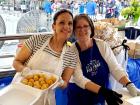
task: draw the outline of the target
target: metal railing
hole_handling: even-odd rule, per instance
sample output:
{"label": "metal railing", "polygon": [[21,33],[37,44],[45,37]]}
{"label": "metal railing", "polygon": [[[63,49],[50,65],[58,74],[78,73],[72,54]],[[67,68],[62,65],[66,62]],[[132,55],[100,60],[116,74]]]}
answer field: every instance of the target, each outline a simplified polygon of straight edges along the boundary
{"label": "metal railing", "polygon": [[52,32],[43,32],[41,33],[27,33],[21,34],[7,35],[1,35],[0,37],[0,41],[11,40],[17,40],[28,39],[30,36],[35,35],[40,35],[38,34],[44,35],[42,34],[48,35],[52,35]]}

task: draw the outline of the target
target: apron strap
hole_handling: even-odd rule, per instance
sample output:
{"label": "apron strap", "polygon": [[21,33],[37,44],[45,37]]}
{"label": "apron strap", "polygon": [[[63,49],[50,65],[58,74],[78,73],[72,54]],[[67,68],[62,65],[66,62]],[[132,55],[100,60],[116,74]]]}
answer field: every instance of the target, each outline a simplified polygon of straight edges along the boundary
{"label": "apron strap", "polygon": [[[77,48],[79,53],[81,52],[81,49],[78,43],[77,42],[75,43],[76,47]],[[92,39],[93,43],[95,40],[93,37]]]}
{"label": "apron strap", "polygon": [[81,50],[81,49],[78,43],[76,42],[75,44],[77,49],[80,54]]}
{"label": "apron strap", "polygon": [[52,37],[50,37],[50,39],[49,37],[45,43],[44,43],[40,49],[42,51],[46,46],[47,45],[48,45]]}
{"label": "apron strap", "polygon": [[60,76],[61,76],[62,72],[63,72],[62,68],[63,62],[63,56],[66,51],[67,47],[66,43],[63,48],[62,52],[59,59],[57,69],[56,67],[55,74],[56,74]]}

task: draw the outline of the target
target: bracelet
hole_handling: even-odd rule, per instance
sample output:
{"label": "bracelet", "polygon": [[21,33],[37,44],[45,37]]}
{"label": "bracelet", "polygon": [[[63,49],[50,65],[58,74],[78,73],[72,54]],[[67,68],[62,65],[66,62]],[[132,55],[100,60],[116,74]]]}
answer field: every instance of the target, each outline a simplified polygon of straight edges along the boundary
{"label": "bracelet", "polygon": [[128,85],[132,83],[133,82],[129,82],[127,83],[126,83],[125,87],[129,86]]}

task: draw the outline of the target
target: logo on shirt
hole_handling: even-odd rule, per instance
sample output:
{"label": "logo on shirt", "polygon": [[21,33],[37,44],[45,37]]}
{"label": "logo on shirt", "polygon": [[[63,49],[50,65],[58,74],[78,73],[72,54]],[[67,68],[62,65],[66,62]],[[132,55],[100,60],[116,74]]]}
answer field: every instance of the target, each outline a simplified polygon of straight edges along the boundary
{"label": "logo on shirt", "polygon": [[91,73],[92,77],[93,76],[97,74],[98,67],[99,68],[101,65],[99,61],[100,60],[91,60],[89,64],[88,63],[86,67],[87,73]]}

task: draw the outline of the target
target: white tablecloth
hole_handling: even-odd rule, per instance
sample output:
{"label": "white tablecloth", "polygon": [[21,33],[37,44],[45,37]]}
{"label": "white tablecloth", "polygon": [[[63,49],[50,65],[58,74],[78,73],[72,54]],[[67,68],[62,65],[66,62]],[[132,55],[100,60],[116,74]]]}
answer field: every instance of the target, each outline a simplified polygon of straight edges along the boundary
{"label": "white tablecloth", "polygon": [[123,94],[122,101],[123,99],[123,104],[120,105],[140,105],[140,96],[134,97],[130,96],[130,95],[127,90],[128,89],[124,88],[120,90],[118,90],[116,91],[122,94]]}

